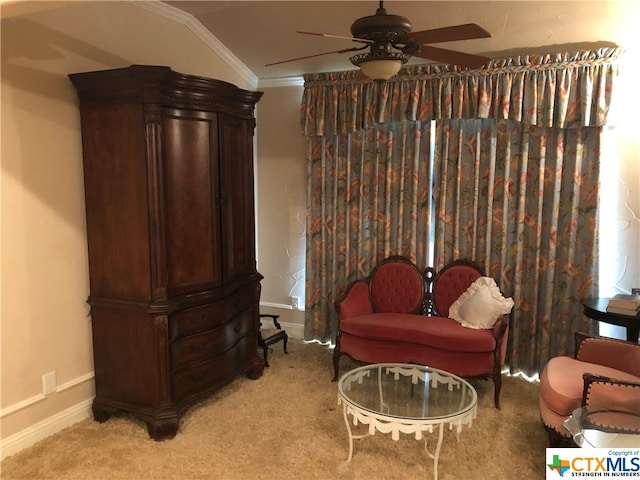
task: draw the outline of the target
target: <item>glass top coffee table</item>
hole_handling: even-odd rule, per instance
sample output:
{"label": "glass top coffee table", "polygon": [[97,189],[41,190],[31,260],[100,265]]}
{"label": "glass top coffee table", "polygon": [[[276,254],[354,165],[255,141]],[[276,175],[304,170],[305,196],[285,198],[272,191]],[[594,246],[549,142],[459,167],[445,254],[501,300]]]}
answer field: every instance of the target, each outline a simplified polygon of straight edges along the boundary
{"label": "glass top coffee table", "polygon": [[[434,479],[438,479],[438,460],[443,438],[443,429],[446,424],[450,430],[455,429],[457,440],[464,425],[471,426],[477,410],[477,393],[469,383],[456,375],[429,367],[407,364],[388,363],[367,365],[350,371],[343,375],[339,381],[338,387],[339,393],[338,400],[343,406],[343,414],[349,437],[349,451],[347,462],[351,460],[353,452],[353,440],[375,434],[375,432],[390,433],[393,440],[399,440],[400,433],[415,435],[416,440],[421,440],[424,432],[432,433],[434,429],[438,429],[438,440],[434,453],[430,452],[425,437],[425,450],[434,463]],[[369,426],[368,433],[361,435],[353,435],[351,423],[356,426],[360,423]],[[353,417],[350,423],[348,416]]]}
{"label": "glass top coffee table", "polygon": [[636,412],[613,410],[590,410],[583,407],[574,410],[568,419],[563,422],[564,427],[570,432],[576,444],[583,448],[640,448],[640,414]]}

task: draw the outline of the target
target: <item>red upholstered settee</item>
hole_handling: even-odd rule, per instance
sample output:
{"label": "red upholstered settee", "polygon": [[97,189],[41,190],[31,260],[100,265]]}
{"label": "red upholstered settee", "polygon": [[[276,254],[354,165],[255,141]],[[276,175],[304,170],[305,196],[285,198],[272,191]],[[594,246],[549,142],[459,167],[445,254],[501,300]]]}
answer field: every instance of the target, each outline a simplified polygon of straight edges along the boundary
{"label": "red upholstered settee", "polygon": [[[467,303],[467,314],[479,316],[493,315],[488,328],[470,328],[449,317],[450,310],[460,297],[480,278],[487,279],[479,266],[468,260],[458,260],[446,265],[437,275],[431,267],[422,272],[409,260],[400,256],[386,258],[376,266],[368,277],[351,283],[343,296],[335,304],[340,316],[333,359],[334,369],[334,381],[338,379],[340,358],[344,354],[362,363],[411,363],[425,365],[465,377],[487,376],[492,378],[495,386],[494,403],[498,409],[501,384],[501,368],[504,364],[508,330],[508,314],[492,315],[491,308],[484,309],[479,303]],[[490,292],[485,288],[481,293]]]}

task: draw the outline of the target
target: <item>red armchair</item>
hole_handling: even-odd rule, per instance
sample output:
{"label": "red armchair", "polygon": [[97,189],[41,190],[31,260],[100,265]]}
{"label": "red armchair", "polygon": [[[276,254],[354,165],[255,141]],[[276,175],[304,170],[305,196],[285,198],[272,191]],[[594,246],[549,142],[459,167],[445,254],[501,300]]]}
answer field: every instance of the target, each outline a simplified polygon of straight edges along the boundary
{"label": "red armchair", "polygon": [[599,336],[576,332],[574,357],[560,356],[550,359],[540,375],[539,406],[542,423],[548,434],[550,447],[573,446],[570,434],[563,424],[576,408],[583,407],[589,411],[598,410],[618,410],[640,415],[640,344]]}
{"label": "red armchair", "polygon": [[[384,260],[378,264],[367,278],[351,283],[342,298],[335,303],[340,317],[333,359],[334,369],[334,381],[338,379],[340,358],[344,354],[362,363],[416,363],[444,370],[463,377],[485,376],[494,379],[494,403],[498,409],[501,384],[501,368],[504,363],[508,330],[508,318],[501,303],[502,313],[496,313],[494,306],[497,287],[479,287],[466,304],[458,302],[479,279],[487,279],[479,266],[467,260],[458,260],[447,265],[436,276],[433,269],[427,269],[424,274],[407,258],[395,256]],[[472,323],[485,315],[481,321],[489,326],[478,327]],[[464,325],[460,321],[466,316],[470,323]],[[472,304],[486,293],[489,297]],[[450,315],[454,309],[458,318],[454,320]],[[514,303],[510,300],[509,311]]]}

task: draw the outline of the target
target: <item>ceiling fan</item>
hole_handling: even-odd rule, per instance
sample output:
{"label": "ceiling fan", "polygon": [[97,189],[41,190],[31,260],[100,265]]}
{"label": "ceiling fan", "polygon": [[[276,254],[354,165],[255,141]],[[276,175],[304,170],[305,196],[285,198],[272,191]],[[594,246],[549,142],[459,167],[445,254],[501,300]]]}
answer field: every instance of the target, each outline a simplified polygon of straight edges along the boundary
{"label": "ceiling fan", "polygon": [[475,23],[471,23],[435,29],[411,32],[411,22],[404,16],[387,14],[381,0],[375,14],[357,19],[351,26],[352,37],[310,32],[297,31],[301,34],[351,40],[364,45],[316,54],[267,64],[269,66],[336,53],[341,53],[370,50],[350,57],[350,61],[361,69],[361,73],[374,80],[385,81],[397,74],[402,66],[413,56],[468,68],[478,68],[487,63],[491,58],[427,45],[431,43],[435,43],[491,37],[491,34]]}

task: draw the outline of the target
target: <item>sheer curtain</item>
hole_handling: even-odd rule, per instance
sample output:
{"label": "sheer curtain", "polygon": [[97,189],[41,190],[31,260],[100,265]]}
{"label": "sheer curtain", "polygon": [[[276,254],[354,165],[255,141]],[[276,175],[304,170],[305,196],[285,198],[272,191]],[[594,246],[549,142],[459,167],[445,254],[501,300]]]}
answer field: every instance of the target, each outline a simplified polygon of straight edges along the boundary
{"label": "sheer curtain", "polygon": [[[593,289],[593,271],[597,266],[596,241],[597,182],[600,132],[606,120],[619,49],[602,50],[497,59],[482,70],[464,71],[440,64],[408,68],[391,81],[382,84],[354,82],[355,72],[307,75],[301,109],[302,128],[309,139],[307,286],[306,337],[329,341],[335,333],[335,312],[332,303],[349,280],[367,271],[386,252],[409,254],[425,266],[423,253],[432,243],[436,251],[436,267],[462,255],[480,261],[517,303],[512,318],[509,362],[513,369],[535,374],[548,357],[569,350],[572,329],[585,327],[578,301]],[[401,125],[404,132],[421,131],[421,145],[427,138],[427,124],[436,120],[434,179],[420,163],[428,164],[429,146],[420,146],[417,168],[405,175],[428,179],[420,198],[435,197],[435,238],[430,237],[428,206],[417,216],[414,245],[395,244],[382,248],[362,249],[368,225],[355,224],[336,236],[336,225],[348,217],[340,208],[354,198],[328,192],[324,185],[345,177],[360,164],[377,163],[380,151],[386,152],[392,165],[404,164],[403,149],[372,147],[381,131],[392,132],[395,141]],[[357,255],[348,254],[342,270],[340,257],[354,246],[361,248]],[[407,225],[387,223],[396,238]],[[373,185],[371,178],[361,177],[359,190]],[[398,214],[392,209],[385,213],[391,220]],[[397,181],[399,193],[405,180]],[[322,236],[331,233],[333,242]],[[334,158],[344,157],[339,165]]]}

